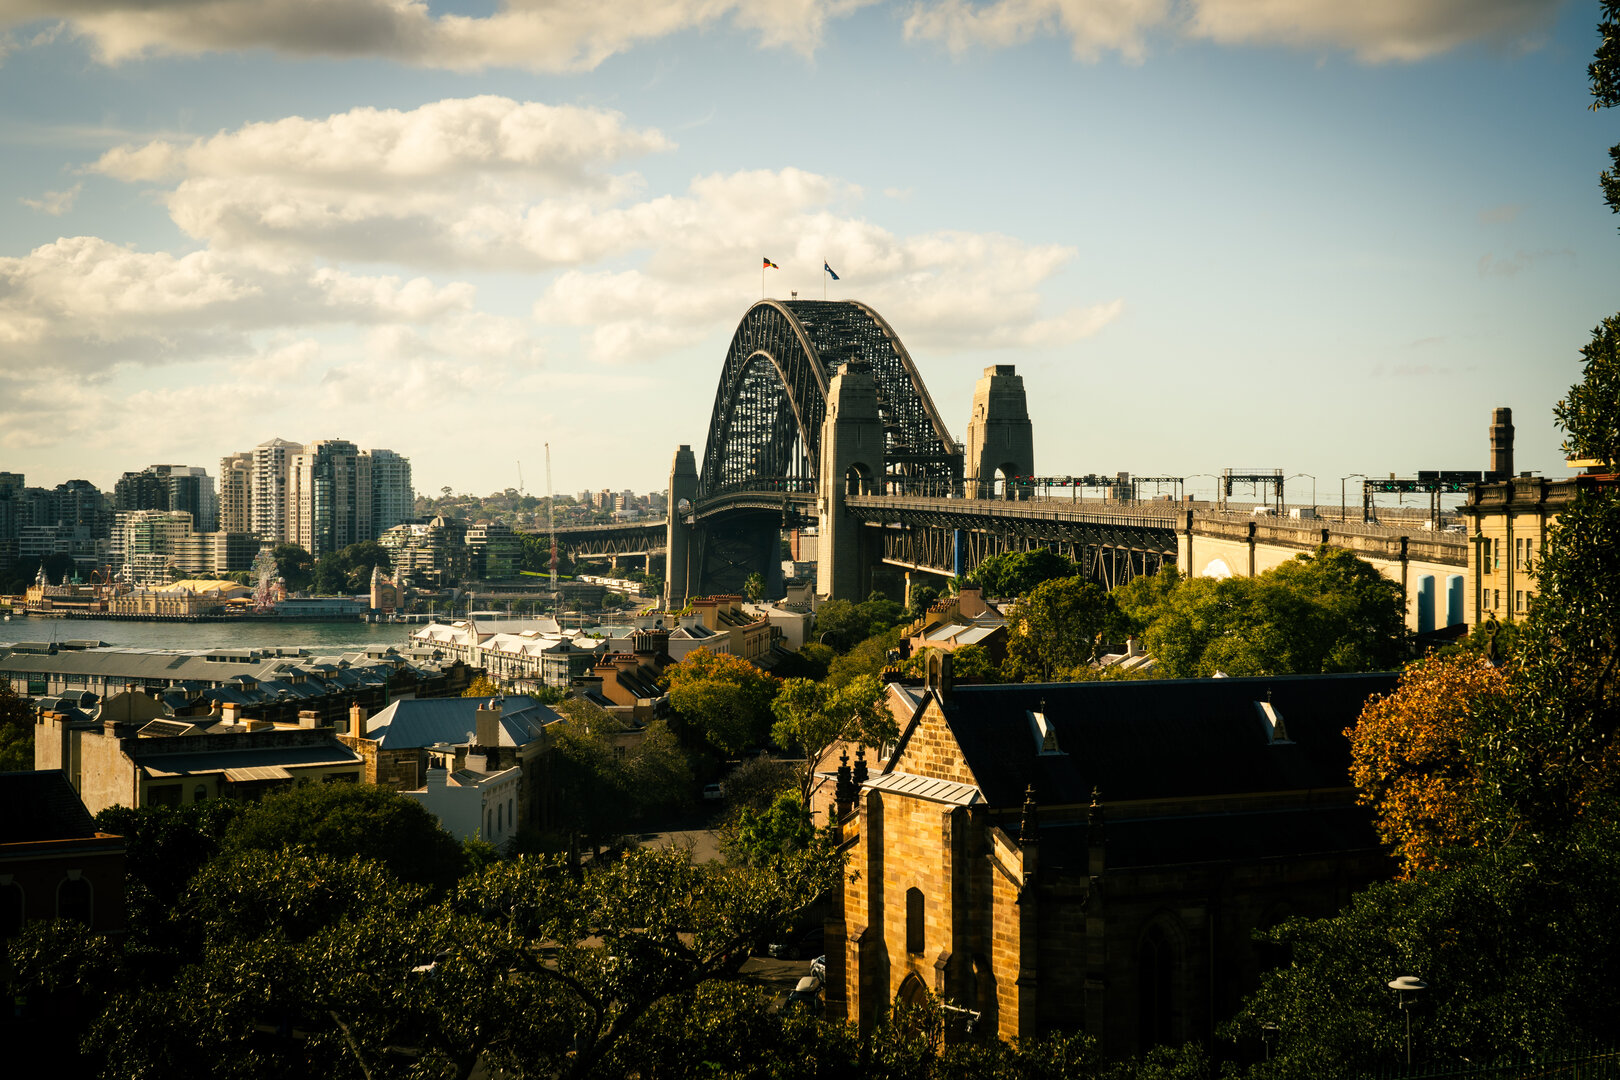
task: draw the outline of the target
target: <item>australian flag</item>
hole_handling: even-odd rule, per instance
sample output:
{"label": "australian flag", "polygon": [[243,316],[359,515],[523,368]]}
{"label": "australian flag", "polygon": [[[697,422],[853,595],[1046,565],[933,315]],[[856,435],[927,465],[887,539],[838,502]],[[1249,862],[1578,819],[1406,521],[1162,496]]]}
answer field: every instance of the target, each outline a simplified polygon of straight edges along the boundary
{"label": "australian flag", "polygon": [[839,276],[833,271],[828,263],[824,260],[824,271],[835,281],[839,280]]}

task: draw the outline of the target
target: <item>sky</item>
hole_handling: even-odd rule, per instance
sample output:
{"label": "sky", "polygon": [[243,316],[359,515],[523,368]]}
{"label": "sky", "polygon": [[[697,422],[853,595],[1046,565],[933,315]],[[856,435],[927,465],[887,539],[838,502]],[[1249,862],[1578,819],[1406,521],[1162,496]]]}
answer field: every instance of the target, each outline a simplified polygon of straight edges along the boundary
{"label": "sky", "polygon": [[157,463],[206,465],[270,438],[340,438],[409,455],[419,492],[544,491],[548,442],[555,490],[664,488],[677,444],[703,445],[726,345],[749,305],[766,295],[861,299],[901,336],[956,438],[964,437],[974,383],[987,364],[1015,364],[1029,394],[1038,474],[1187,475],[1191,491],[1211,491],[1216,472],[1284,469],[1290,501],[1335,501],[1342,476],[1487,467],[1490,409],[1514,409],[1518,469],[1567,476],[1550,410],[1580,373],[1579,351],[1600,319],[1620,308],[1620,235],[1596,185],[1620,116],[1589,111],[1585,70],[1597,41],[1597,4],[1525,0],[724,0],[0,0],[0,467],[46,486],[81,477],[108,489],[121,472]]}

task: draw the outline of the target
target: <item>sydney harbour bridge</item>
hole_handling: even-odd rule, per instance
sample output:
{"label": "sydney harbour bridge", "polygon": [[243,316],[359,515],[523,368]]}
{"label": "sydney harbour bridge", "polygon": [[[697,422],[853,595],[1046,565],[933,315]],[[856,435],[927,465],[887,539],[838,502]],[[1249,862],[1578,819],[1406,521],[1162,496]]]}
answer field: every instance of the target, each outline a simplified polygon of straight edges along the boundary
{"label": "sydney harbour bridge", "polygon": [[693,596],[740,592],[750,573],[762,573],[772,595],[782,595],[781,543],[785,531],[817,526],[816,592],[831,598],[863,599],[878,567],[959,576],[1000,552],[1047,547],[1076,559],[1088,577],[1110,588],[1176,559],[1178,525],[1173,510],[1110,502],[1105,513],[1061,500],[1034,500],[1020,480],[1035,475],[1032,434],[1022,379],[1009,364],[987,367],[975,390],[964,442],[955,440],[903,342],[880,314],[860,302],[795,300],[760,300],[741,318],[722,365],[700,463],[689,444],[676,450],[670,478],[668,521],[560,530],[559,540],[582,555],[622,555],[666,551],[666,603],[674,609]]}

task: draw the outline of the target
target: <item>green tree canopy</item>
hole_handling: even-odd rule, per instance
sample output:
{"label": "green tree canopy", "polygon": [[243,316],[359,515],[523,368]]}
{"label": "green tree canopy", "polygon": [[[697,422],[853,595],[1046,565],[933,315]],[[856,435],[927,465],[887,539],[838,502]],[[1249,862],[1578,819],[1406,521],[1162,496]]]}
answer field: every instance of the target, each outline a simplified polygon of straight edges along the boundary
{"label": "green tree canopy", "polygon": [[1118,634],[1124,623],[1111,596],[1098,586],[1079,577],[1049,579],[1036,584],[1014,608],[1009,617],[1007,672],[1012,679],[1046,681],[1071,677],[1067,673],[1084,667],[1094,658],[1103,639]]}
{"label": "green tree canopy", "polygon": [[816,772],[829,748],[840,742],[857,742],[877,749],[898,737],[895,722],[887,707],[883,685],[872,675],[859,675],[839,687],[806,679],[791,679],[784,683],[772,706],[776,719],[771,736],[781,747],[796,749],[804,755],[798,797],[803,806],[810,802]]}
{"label": "green tree canopy", "polygon": [[669,690],[671,707],[679,714],[683,730],[710,744],[729,756],[760,744],[766,735],[771,705],[781,682],[742,658],[725,653],[714,653],[700,647],[666,670],[662,682]]}
{"label": "green tree canopy", "polygon": [[29,771],[34,769],[34,716],[30,701],[15,693],[8,679],[0,679],[0,772],[13,771]]}
{"label": "green tree canopy", "polygon": [[371,784],[334,783],[317,785],[267,797],[229,822],[221,847],[229,855],[252,851],[279,852],[297,848],[340,857],[358,856],[379,861],[400,880],[443,888],[453,883],[461,872],[461,847],[419,801]]}
{"label": "green tree canopy", "polygon": [[277,575],[281,578],[289,591],[298,592],[307,589],[314,579],[314,560],[308,551],[295,543],[279,543],[271,551],[275,562]]}
{"label": "green tree canopy", "polygon": [[967,581],[979,585],[987,596],[1011,598],[1025,596],[1036,586],[1045,581],[1075,577],[1080,574],[1080,567],[1067,557],[1056,554],[1045,548],[1029,551],[1009,552],[989,557],[965,577]]}
{"label": "green tree canopy", "polygon": [[1403,603],[1398,586],[1351,552],[1325,546],[1252,578],[1181,580],[1165,590],[1144,638],[1161,674],[1171,677],[1209,677],[1219,671],[1231,676],[1294,674],[1387,670],[1398,665],[1407,650]]}

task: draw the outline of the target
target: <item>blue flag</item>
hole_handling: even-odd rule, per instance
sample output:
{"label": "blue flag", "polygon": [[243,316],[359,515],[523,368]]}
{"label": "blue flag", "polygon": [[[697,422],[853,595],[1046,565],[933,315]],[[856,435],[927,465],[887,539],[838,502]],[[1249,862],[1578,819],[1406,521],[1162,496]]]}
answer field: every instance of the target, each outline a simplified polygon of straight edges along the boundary
{"label": "blue flag", "polygon": [[839,276],[832,270],[829,264],[824,261],[824,271],[835,281],[839,280]]}

